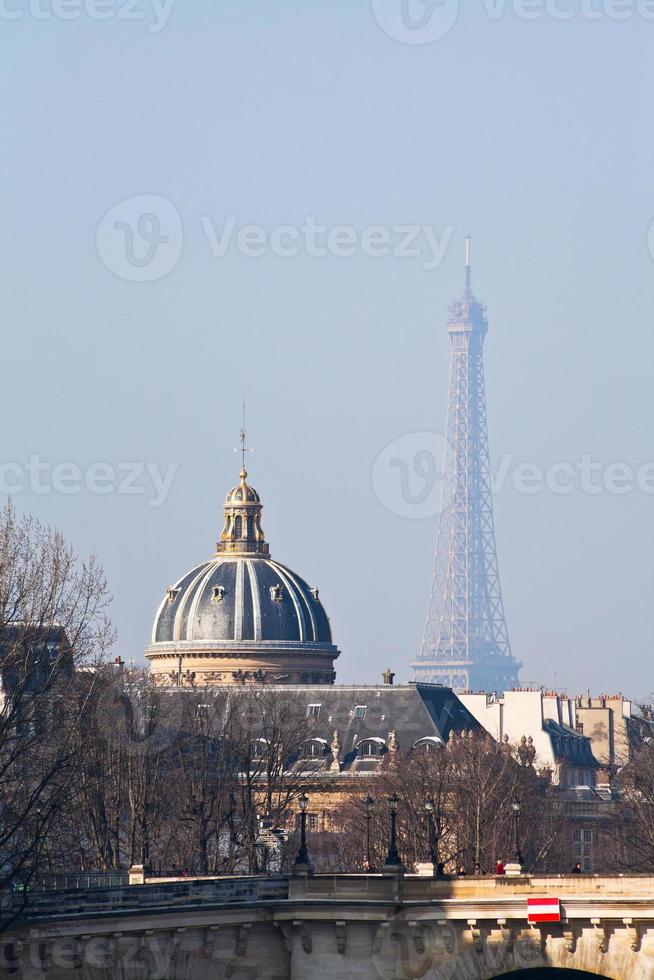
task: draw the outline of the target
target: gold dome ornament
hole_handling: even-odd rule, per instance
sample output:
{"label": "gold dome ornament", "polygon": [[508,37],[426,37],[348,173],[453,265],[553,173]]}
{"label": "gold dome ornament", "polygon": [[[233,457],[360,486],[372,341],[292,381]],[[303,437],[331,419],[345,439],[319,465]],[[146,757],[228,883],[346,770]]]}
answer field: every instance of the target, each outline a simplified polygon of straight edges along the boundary
{"label": "gold dome ornament", "polygon": [[269,549],[261,523],[262,506],[258,492],[246,483],[247,471],[243,467],[239,473],[240,483],[228,492],[224,508],[224,524],[216,549],[216,555],[269,555]]}

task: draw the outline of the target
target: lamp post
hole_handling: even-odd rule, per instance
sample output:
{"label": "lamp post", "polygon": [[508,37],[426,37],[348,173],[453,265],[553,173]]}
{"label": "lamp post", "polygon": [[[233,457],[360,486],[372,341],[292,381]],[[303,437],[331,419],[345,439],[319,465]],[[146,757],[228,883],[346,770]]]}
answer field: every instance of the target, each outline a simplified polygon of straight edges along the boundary
{"label": "lamp post", "polygon": [[307,808],[309,800],[308,796],[302,792],[298,801],[300,809],[300,846],[293,867],[293,873],[300,875],[309,875],[314,871],[309,858],[306,840],[306,830]]}
{"label": "lamp post", "polygon": [[523,864],[523,858],[521,853],[519,835],[519,825],[521,805],[519,800],[515,796],[512,801],[513,834],[514,854],[515,863],[521,867]]}
{"label": "lamp post", "polygon": [[402,873],[404,869],[397,847],[397,811],[399,803],[399,798],[394,794],[388,798],[391,815],[391,831],[389,847],[383,871],[389,873]]}
{"label": "lamp post", "polygon": [[437,840],[436,835],[434,818],[435,806],[433,799],[429,796],[425,803],[424,807],[427,819],[429,834],[429,862],[436,868],[438,864]]}
{"label": "lamp post", "polygon": [[371,857],[371,825],[372,811],[374,804],[373,798],[368,795],[364,798],[363,803],[365,811],[366,821],[366,846],[365,869],[368,874],[377,873],[373,865]]}

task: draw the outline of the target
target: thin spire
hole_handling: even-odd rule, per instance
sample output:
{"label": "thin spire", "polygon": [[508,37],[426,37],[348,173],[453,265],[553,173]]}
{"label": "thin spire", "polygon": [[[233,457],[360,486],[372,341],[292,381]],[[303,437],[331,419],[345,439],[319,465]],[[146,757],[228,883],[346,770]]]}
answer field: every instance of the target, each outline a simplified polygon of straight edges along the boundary
{"label": "thin spire", "polygon": [[240,431],[240,449],[234,449],[235,453],[240,451],[242,458],[241,481],[245,480],[247,476],[247,472],[245,468],[245,458],[247,452],[253,452],[253,449],[246,447],[246,439],[247,435],[245,421],[245,398],[243,398],[242,407],[242,423]]}
{"label": "thin spire", "polygon": [[245,469],[246,438],[245,417],[245,398],[243,398],[242,407],[242,423],[240,433],[240,437],[242,460],[242,468]]}
{"label": "thin spire", "polygon": [[469,294],[471,291],[471,239],[470,235],[467,235],[465,241],[465,276],[466,290]]}

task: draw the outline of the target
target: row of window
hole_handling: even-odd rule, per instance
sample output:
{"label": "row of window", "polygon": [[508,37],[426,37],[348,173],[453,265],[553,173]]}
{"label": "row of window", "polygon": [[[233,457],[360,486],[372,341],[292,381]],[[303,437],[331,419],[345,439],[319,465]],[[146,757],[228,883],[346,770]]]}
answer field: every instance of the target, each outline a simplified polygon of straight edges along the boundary
{"label": "row of window", "polygon": [[[386,742],[382,738],[372,737],[360,741],[356,747],[357,754],[361,757],[375,757],[382,756],[387,750]],[[301,752],[302,758],[319,758],[328,754],[329,746],[326,740],[316,738],[305,741],[302,746]],[[435,737],[429,736],[416,741],[412,749],[426,752],[433,752],[443,742]],[[251,744],[251,758],[261,758],[265,756],[269,744],[264,738],[254,740]]]}
{"label": "row of window", "polygon": [[[307,718],[317,718],[320,714],[322,703],[310,703],[307,708]],[[367,705],[356,705],[352,711],[352,716],[356,719],[363,719],[366,717],[367,709]]]}

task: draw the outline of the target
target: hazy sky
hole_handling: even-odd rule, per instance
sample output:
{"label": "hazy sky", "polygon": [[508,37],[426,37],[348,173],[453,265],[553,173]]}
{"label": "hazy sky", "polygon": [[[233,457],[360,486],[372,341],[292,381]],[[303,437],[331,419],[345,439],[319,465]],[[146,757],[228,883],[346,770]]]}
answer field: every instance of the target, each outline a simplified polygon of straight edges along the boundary
{"label": "hazy sky", "polygon": [[140,659],[164,588],[214,551],[225,492],[237,479],[241,398],[247,398],[251,481],[261,492],[270,551],[320,588],[340,650],[339,680],[376,681],[389,663],[404,680],[421,643],[437,528],[425,454],[444,430],[449,346],[446,330],[448,303],[462,290],[463,239],[473,234],[474,287],[490,310],[486,362],[499,557],[510,635],[525,679],[566,688],[647,695],[652,689],[654,533],[653,359],[654,264],[647,244],[654,208],[652,124],[654,4],[621,0],[532,3],[468,0],[458,14],[454,1],[390,0],[179,0],[170,8],[143,0],[4,0],[0,5],[3,155],[1,449],[3,494],[11,484],[16,505],[59,527],[83,555],[95,548],[109,573],[120,655]]}

